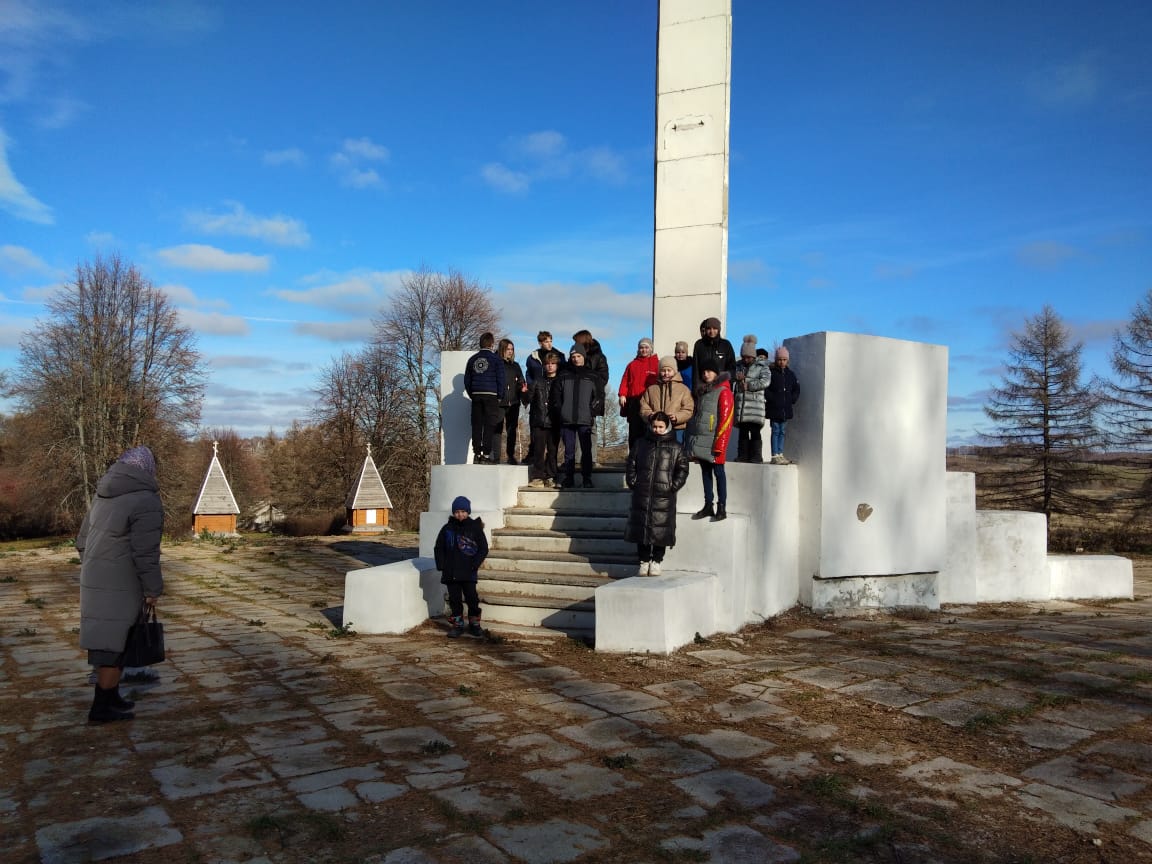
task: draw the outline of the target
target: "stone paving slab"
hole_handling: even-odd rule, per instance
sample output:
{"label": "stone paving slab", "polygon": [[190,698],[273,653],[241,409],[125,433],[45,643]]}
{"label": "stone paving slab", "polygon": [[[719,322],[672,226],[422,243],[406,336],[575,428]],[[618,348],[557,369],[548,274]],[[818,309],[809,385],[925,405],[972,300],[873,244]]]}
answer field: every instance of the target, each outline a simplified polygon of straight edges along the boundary
{"label": "stone paving slab", "polygon": [[82,864],[82,862],[107,860],[180,843],[183,839],[181,832],[174,827],[168,814],[160,807],[150,807],[132,815],[116,818],[92,818],[71,822],[59,822],[40,829],[35,833],[42,864]]}

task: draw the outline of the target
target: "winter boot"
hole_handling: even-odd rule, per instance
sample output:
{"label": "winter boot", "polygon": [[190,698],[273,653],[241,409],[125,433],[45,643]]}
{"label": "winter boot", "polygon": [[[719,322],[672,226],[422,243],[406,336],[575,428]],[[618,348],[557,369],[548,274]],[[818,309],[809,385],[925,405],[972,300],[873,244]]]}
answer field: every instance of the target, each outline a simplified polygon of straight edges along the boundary
{"label": "winter boot", "polygon": [[484,631],[480,623],[481,618],[480,614],[475,616],[469,616],[468,621],[467,633],[471,636],[481,638],[485,635]]}
{"label": "winter boot", "polygon": [[692,516],[691,519],[698,520],[715,516],[712,503],[706,503],[703,508]]}
{"label": "winter boot", "polygon": [[111,701],[115,694],[115,688],[105,690],[96,685],[93,702],[88,715],[88,723],[106,723],[134,719],[134,713],[116,708]]}
{"label": "winter boot", "polygon": [[109,704],[118,711],[131,711],[135,705],[135,701],[123,698],[117,685],[109,699]]}
{"label": "winter boot", "polygon": [[464,633],[464,621],[463,616],[453,615],[449,617],[450,628],[447,634],[447,638],[453,639],[458,638]]}
{"label": "winter boot", "polygon": [[724,504],[719,504],[716,509],[716,513],[712,519],[712,521],[721,521],[726,519],[726,508]]}

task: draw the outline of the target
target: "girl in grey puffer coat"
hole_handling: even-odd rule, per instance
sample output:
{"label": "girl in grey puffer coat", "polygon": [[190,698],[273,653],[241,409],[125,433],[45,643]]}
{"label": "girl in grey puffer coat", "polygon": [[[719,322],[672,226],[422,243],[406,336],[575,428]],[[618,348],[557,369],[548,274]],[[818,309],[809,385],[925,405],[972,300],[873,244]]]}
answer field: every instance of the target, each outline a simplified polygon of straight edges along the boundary
{"label": "girl in grey puffer coat", "polygon": [[147,447],[128,449],[97,483],[97,495],[76,537],[76,547],[81,560],[81,609],[80,646],[89,650],[89,663],[97,667],[96,691],[88,719],[92,722],[131,719],[130,702],[121,698],[118,689],[127,635],[143,604],[153,605],[164,589],[160,563],[160,545],[163,528],[163,510],[156,482],[154,457]]}
{"label": "girl in grey puffer coat", "polygon": [[733,376],[732,388],[734,400],[734,417],[738,438],[737,462],[763,463],[761,429],[764,423],[765,393],[772,376],[771,367],[767,360],[756,355],[756,336],[744,336],[740,361]]}

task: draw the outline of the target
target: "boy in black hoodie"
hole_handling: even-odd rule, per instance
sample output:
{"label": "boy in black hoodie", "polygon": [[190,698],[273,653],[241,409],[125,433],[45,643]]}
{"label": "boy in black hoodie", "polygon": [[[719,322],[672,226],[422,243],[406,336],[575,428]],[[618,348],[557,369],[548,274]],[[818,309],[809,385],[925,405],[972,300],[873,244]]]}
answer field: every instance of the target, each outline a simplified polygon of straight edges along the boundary
{"label": "boy in black hoodie", "polygon": [[484,532],[484,524],[480,518],[470,518],[471,506],[469,499],[459,495],[452,503],[452,515],[439,532],[434,549],[435,564],[441,572],[441,582],[447,586],[449,599],[451,628],[447,634],[448,638],[457,638],[464,633],[463,602],[468,604],[468,634],[479,638],[485,634],[480,625],[481,612],[477,590],[478,570],[488,554],[488,545]]}

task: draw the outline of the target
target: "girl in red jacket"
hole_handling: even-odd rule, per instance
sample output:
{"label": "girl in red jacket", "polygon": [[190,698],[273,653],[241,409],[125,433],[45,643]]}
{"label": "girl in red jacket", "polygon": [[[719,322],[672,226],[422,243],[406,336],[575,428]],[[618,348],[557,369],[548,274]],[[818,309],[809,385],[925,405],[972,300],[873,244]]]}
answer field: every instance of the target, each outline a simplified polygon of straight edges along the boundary
{"label": "girl in red jacket", "polygon": [[636,357],[626,367],[619,389],[619,403],[621,416],[627,419],[629,430],[628,434],[629,454],[633,451],[636,441],[646,434],[647,424],[640,414],[640,400],[649,385],[657,383],[659,360],[654,351],[652,341],[646,337],[639,340]]}

